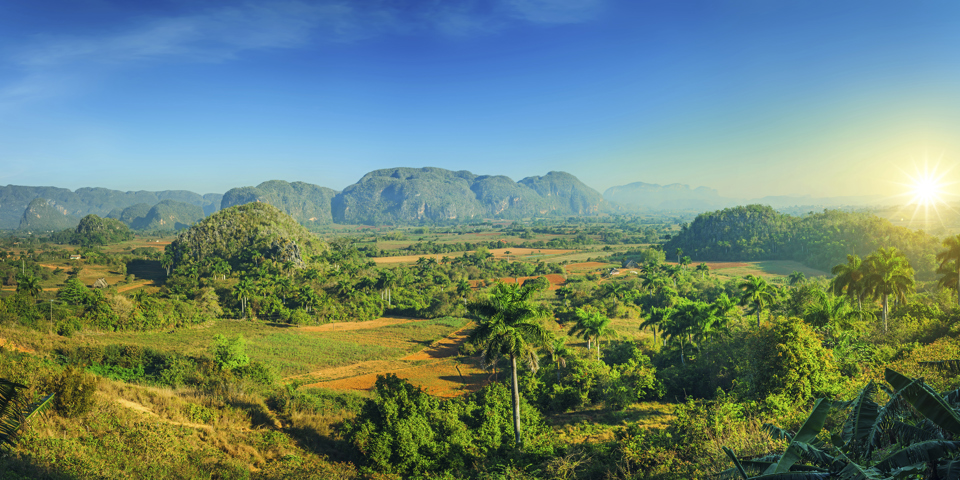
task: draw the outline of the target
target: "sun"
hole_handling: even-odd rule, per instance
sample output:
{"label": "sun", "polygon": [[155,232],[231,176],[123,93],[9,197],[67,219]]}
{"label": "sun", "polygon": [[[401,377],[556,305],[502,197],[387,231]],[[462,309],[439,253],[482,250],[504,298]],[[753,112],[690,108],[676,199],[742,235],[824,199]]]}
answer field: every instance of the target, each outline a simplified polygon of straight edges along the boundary
{"label": "sun", "polygon": [[912,182],[912,199],[909,203],[925,207],[934,206],[944,202],[942,197],[944,186],[934,175],[927,174],[927,175],[911,178]]}

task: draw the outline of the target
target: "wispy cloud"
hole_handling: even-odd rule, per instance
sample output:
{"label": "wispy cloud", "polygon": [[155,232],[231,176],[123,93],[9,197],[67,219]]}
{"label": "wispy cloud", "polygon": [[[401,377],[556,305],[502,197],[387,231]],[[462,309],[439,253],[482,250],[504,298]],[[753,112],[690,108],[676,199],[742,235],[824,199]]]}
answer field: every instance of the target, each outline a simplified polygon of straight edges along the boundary
{"label": "wispy cloud", "polygon": [[245,52],[258,50],[302,48],[317,42],[355,42],[383,36],[435,34],[458,37],[491,35],[522,24],[564,24],[593,20],[604,0],[461,0],[456,2],[375,0],[365,1],[336,0],[315,2],[291,1],[243,3],[176,16],[155,17],[124,25],[100,35],[78,36],[43,34],[24,40],[21,47],[0,61],[22,72],[20,78],[0,85],[0,105],[16,101],[52,95],[64,90],[64,78],[104,67],[116,67],[138,62],[160,61],[177,62],[220,62],[233,60]]}

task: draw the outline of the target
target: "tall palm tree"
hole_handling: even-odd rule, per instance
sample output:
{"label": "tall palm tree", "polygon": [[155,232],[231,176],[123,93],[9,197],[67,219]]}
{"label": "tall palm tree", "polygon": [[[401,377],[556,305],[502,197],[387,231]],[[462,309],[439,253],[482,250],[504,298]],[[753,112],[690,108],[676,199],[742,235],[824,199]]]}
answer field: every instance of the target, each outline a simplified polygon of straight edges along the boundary
{"label": "tall palm tree", "polygon": [[701,273],[701,278],[704,278],[706,274],[708,274],[710,270],[710,268],[708,264],[704,262],[702,262],[696,267],[696,271]]}
{"label": "tall palm tree", "polygon": [[591,347],[591,340],[596,343],[597,355],[598,362],[600,359],[600,338],[605,337],[614,337],[618,335],[612,327],[610,318],[599,312],[585,310],[577,307],[576,313],[578,320],[576,324],[572,327],[569,334],[588,339],[588,351]]}
{"label": "tall palm tree", "polygon": [[833,291],[835,295],[841,295],[845,293],[850,298],[856,298],[861,309],[862,309],[862,300],[865,293],[865,285],[862,281],[865,273],[865,266],[858,255],[847,254],[847,264],[838,264],[831,269],[831,273],[835,276],[832,282]]}
{"label": "tall palm tree", "polygon": [[764,308],[774,300],[774,287],[761,277],[752,275],[747,275],[741,283],[740,288],[745,292],[741,300],[741,304],[750,306],[752,311],[756,313],[757,319],[757,326],[760,327],[761,315]]}
{"label": "tall palm tree", "polygon": [[675,252],[677,256],[677,262],[679,265],[681,261],[681,257],[683,254],[684,253],[682,249],[678,247]]}
{"label": "tall palm tree", "polygon": [[904,255],[895,247],[881,248],[866,258],[866,273],[863,279],[866,292],[871,293],[874,299],[880,298],[882,302],[884,326],[884,332],[888,331],[889,303],[889,298],[892,294],[897,301],[905,301],[906,294],[914,288],[914,271]]}
{"label": "tall palm tree", "polygon": [[943,245],[946,249],[938,253],[936,258],[940,263],[937,273],[945,274],[940,280],[940,285],[947,288],[954,288],[957,292],[957,296],[958,304],[960,304],[960,234],[952,237],[948,237],[943,241]]}
{"label": "tall palm tree", "polygon": [[17,275],[17,293],[24,293],[29,296],[35,298],[42,292],[42,289],[38,278],[25,274]]}
{"label": "tall palm tree", "polygon": [[555,337],[548,346],[551,360],[557,367],[556,375],[558,384],[561,382],[561,368],[566,366],[566,359],[570,353],[566,346],[566,337]]}
{"label": "tall palm tree", "polygon": [[26,421],[46,408],[52,403],[53,395],[49,395],[32,404],[26,401],[20,392],[25,386],[0,378],[0,447],[6,445],[12,447],[16,444],[20,428]]}
{"label": "tall palm tree", "polygon": [[516,444],[521,445],[520,404],[517,369],[518,358],[534,371],[539,367],[537,347],[547,344],[549,334],[539,321],[548,313],[544,307],[532,303],[533,289],[498,283],[487,297],[468,305],[468,310],[477,317],[477,326],[468,337],[468,341],[481,347],[482,361],[488,365],[500,355],[504,355],[510,358],[511,366],[514,427]]}
{"label": "tall palm tree", "polygon": [[802,283],[806,280],[805,274],[802,272],[794,270],[788,277],[789,284],[792,286],[795,286]]}

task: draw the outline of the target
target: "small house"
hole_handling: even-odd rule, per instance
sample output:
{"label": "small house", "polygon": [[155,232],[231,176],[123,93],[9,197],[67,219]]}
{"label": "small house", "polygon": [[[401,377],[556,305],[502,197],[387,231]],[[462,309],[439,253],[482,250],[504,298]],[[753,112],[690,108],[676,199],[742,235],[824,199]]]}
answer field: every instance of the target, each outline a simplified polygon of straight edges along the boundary
{"label": "small house", "polygon": [[105,278],[98,278],[92,287],[100,289],[104,288],[108,288],[108,284],[105,279]]}
{"label": "small house", "polygon": [[70,261],[71,260],[79,260],[81,259],[81,255],[75,254],[73,254],[69,256]]}

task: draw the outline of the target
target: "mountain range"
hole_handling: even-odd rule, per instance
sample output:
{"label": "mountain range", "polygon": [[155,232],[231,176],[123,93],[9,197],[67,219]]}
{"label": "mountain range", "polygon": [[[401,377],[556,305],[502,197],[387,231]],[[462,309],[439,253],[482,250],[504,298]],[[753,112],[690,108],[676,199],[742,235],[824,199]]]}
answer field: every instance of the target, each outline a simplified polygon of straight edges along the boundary
{"label": "mountain range", "polygon": [[434,167],[414,168],[401,167],[371,171],[341,192],[311,183],[270,180],[257,185],[233,188],[223,194],[212,193],[203,195],[184,190],[148,191],[120,191],[101,188],[81,188],[75,191],[58,187],[0,186],[0,230],[51,231],[74,227],[88,214],[117,219],[138,230],[179,230],[221,209],[253,202],[272,204],[307,227],[333,223],[377,225],[466,222],[487,218],[517,219],[538,216],[575,216],[601,213],[671,211],[703,212],[740,205],[761,204],[779,209],[795,207],[823,208],[891,204],[890,200],[880,196],[841,197],[777,196],[749,199],[723,197],[714,189],[706,187],[691,188],[683,184],[662,185],[640,182],[608,188],[602,195],[567,172],[552,172],[515,181],[503,175],[477,175],[467,171],[453,171]]}
{"label": "mountain range", "polygon": [[516,182],[505,176],[476,175],[467,171],[449,171],[439,167],[382,169],[367,173],[359,181],[340,192],[314,184],[273,180],[256,185],[233,188],[225,193],[200,195],[189,191],[125,192],[100,188],[81,188],[74,192],[64,188],[13,186],[0,187],[0,229],[16,229],[34,231],[51,231],[75,227],[83,216],[91,214],[117,219],[136,229],[181,229],[223,208],[254,202],[268,203],[279,208],[305,226],[335,223],[366,224],[409,224],[470,221],[486,218],[520,218],[538,215],[586,215],[599,213],[603,197],[568,172],[550,172],[542,176],[528,177]]}

